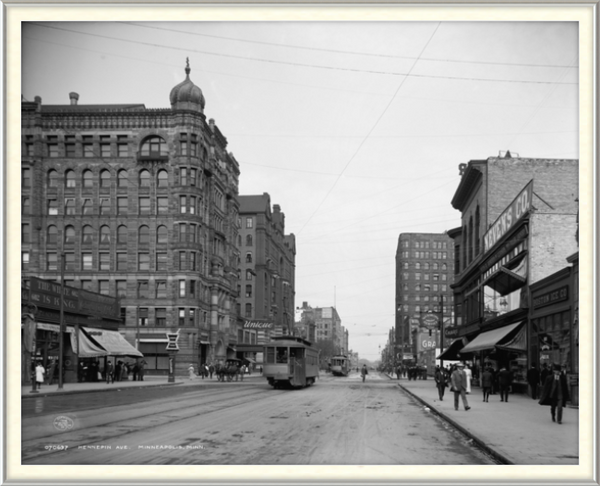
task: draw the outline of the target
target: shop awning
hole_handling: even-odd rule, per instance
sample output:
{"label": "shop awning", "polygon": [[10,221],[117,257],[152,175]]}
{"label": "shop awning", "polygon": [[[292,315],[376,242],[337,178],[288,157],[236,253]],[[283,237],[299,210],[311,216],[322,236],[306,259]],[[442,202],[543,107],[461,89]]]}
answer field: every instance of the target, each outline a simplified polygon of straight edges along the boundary
{"label": "shop awning", "polygon": [[448,349],[441,353],[436,359],[441,360],[449,360],[453,361],[461,359],[459,353],[465,345],[466,340],[464,338],[460,338],[454,340],[451,344]]}
{"label": "shop awning", "polygon": [[250,363],[255,364],[256,362],[256,361],[250,358],[244,358],[244,360],[249,362]]}
{"label": "shop awning", "polygon": [[122,356],[143,357],[143,354],[126,341],[124,337],[118,332],[101,329],[79,327],[79,357],[117,356]]}
{"label": "shop awning", "polygon": [[524,286],[526,282],[527,268],[527,258],[523,258],[520,264],[515,269],[509,269],[503,266],[499,267],[498,271],[491,275],[483,284],[493,289],[501,295],[507,295],[516,290]]}
{"label": "shop awning", "polygon": [[523,352],[527,352],[527,342],[526,327],[522,326],[515,336],[507,342],[503,344],[497,344],[495,348],[508,351]]}
{"label": "shop awning", "polygon": [[461,351],[461,355],[465,353],[471,353],[488,349],[493,349],[500,342],[519,326],[523,323],[522,322],[518,322],[490,331],[484,332],[479,335],[464,347]]}

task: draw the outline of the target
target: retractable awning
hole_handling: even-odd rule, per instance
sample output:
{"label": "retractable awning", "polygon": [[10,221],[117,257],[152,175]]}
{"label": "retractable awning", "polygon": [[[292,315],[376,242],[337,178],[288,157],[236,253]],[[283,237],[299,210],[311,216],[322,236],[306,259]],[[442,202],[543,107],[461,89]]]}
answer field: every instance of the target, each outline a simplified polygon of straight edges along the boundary
{"label": "retractable awning", "polygon": [[502,266],[483,283],[485,285],[493,289],[501,295],[507,295],[516,290],[524,286],[527,280],[527,259],[523,258],[520,264],[516,268],[512,269]]}
{"label": "retractable awning", "polygon": [[[143,354],[135,348],[118,332],[101,329],[79,327],[79,348],[78,353],[79,357],[121,356],[143,357]],[[71,340],[74,351],[77,348],[77,344],[73,336]]]}
{"label": "retractable awning", "polygon": [[460,359],[460,354],[462,354],[461,350],[465,345],[466,339],[465,341],[464,338],[455,339],[451,344],[448,349],[441,353],[436,359],[443,360],[449,360],[454,361]]}
{"label": "retractable awning", "polygon": [[256,361],[250,358],[244,358],[244,360],[249,362],[250,363],[255,364],[256,362]]}
{"label": "retractable awning", "polygon": [[479,335],[464,347],[461,351],[461,355],[465,353],[471,353],[488,349],[494,349],[501,341],[509,336],[509,334],[522,324],[522,322],[518,322],[490,331],[484,332]]}
{"label": "retractable awning", "polygon": [[496,348],[503,350],[509,351],[524,352],[527,350],[527,344],[526,327],[523,325],[514,337],[504,344],[497,344]]}

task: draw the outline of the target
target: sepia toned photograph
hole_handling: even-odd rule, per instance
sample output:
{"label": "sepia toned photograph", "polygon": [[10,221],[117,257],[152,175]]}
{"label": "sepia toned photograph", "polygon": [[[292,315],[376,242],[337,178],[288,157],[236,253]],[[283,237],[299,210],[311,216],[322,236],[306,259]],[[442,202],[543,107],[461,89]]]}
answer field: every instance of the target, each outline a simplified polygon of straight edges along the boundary
{"label": "sepia toned photograph", "polygon": [[[68,20],[28,19],[19,23],[20,63],[18,128],[20,171],[8,207],[20,225],[20,263],[11,252],[12,267],[20,274],[20,354],[13,345],[12,380],[20,383],[17,463],[39,480],[58,467],[143,466],[169,485],[170,469],[204,481],[195,466],[244,466],[257,475],[273,466],[324,466],[347,475],[354,467],[385,468],[388,481],[403,482],[397,466],[428,472],[476,467],[485,479],[503,478],[508,465],[531,474],[557,467],[589,465],[591,357],[591,151],[582,151],[581,56],[582,23],[575,20],[331,20],[222,20],[161,16],[148,20],[93,18]],[[581,281],[579,271],[580,242],[585,263]],[[582,349],[580,353],[580,286],[582,305]],[[311,480],[331,479],[317,470]]]}

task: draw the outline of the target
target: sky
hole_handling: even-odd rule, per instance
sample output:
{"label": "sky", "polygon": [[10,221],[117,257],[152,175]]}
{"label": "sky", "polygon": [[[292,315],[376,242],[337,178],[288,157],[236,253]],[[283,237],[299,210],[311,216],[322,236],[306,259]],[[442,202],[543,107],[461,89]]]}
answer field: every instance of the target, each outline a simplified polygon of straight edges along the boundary
{"label": "sky", "polygon": [[204,115],[215,120],[240,166],[240,195],[268,194],[285,214],[285,232],[296,237],[295,306],[336,307],[349,336],[349,347],[363,359],[378,360],[395,322],[395,256],[400,233],[442,233],[460,225],[460,214],[450,203],[459,183],[459,164],[504,154],[508,150],[515,156],[538,158],[578,158],[578,28],[576,22],[292,22],[225,21],[219,22],[28,22],[22,28],[22,96],[28,101],[39,95],[44,104],[69,104],[69,92],[78,92],[80,104],[141,103],[148,108],[170,108],[169,92],[185,78],[185,63],[189,57],[192,81],[200,87],[206,100]]}

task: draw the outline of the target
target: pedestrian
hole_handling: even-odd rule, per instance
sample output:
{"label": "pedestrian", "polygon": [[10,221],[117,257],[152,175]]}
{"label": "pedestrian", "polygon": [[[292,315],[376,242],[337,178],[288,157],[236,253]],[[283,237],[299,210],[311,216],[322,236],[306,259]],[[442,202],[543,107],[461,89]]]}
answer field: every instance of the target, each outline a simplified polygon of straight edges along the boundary
{"label": "pedestrian", "polygon": [[133,381],[138,381],[139,368],[139,364],[136,360],[136,362],[133,366],[132,370],[133,376]]}
{"label": "pedestrian", "polygon": [[147,363],[143,358],[139,365],[139,381],[144,381],[145,367],[145,366]]}
{"label": "pedestrian", "polygon": [[471,369],[469,365],[465,365],[465,372],[467,379],[466,393],[469,394],[471,393],[471,389],[472,373]]}
{"label": "pedestrian", "polygon": [[542,389],[539,404],[542,405],[550,405],[552,421],[561,424],[563,415],[563,408],[570,399],[570,396],[566,377],[561,371],[561,366],[557,364],[553,366],[553,374],[547,376]]}
{"label": "pedestrian", "polygon": [[189,368],[188,366],[188,371],[189,379],[192,380],[196,378],[196,376],[194,370],[194,365],[192,364],[190,364]]}
{"label": "pedestrian", "polygon": [[37,388],[40,388],[44,381],[45,370],[41,362],[37,362],[35,369],[35,374],[37,386]]}
{"label": "pedestrian", "polygon": [[505,366],[502,366],[498,374],[498,382],[501,399],[501,402],[508,402],[508,397],[510,389],[512,382],[512,373],[508,370],[507,370]]}
{"label": "pedestrian", "polygon": [[445,372],[438,366],[436,366],[434,377],[438,391],[440,401],[443,401],[443,397],[445,392],[445,388],[447,387],[447,378]]}
{"label": "pedestrian", "polygon": [[457,411],[459,407],[459,396],[461,397],[465,411],[467,411],[471,408],[468,404],[466,393],[466,386],[467,378],[463,368],[465,367],[464,363],[458,363],[456,368],[453,372],[451,376],[451,382],[452,390],[454,393],[454,406]]}
{"label": "pedestrian", "polygon": [[530,391],[532,399],[537,399],[537,394],[540,381],[540,374],[536,367],[535,363],[532,363],[530,368],[527,373],[527,380],[531,391]]}
{"label": "pedestrian", "polygon": [[545,363],[542,365],[542,369],[540,373],[540,383],[543,385],[545,382],[548,375],[552,374],[552,373],[548,367],[547,363]]}
{"label": "pedestrian", "polygon": [[213,374],[215,371],[215,367],[213,363],[211,363],[208,368],[210,380],[211,378],[212,380]]}
{"label": "pedestrian", "polygon": [[367,373],[368,375],[368,371],[366,365],[366,364],[363,364],[363,367],[361,369],[361,374],[362,380],[364,383]]}
{"label": "pedestrian", "polygon": [[115,376],[113,372],[112,360],[111,362],[110,360],[106,362],[106,368],[104,371],[106,375],[106,384],[113,383],[115,382]]}
{"label": "pedestrian", "polygon": [[489,402],[489,396],[492,388],[493,382],[493,376],[491,370],[491,368],[487,367],[482,374],[481,381],[482,388],[483,392],[483,402]]}
{"label": "pedestrian", "polygon": [[121,377],[122,367],[122,361],[118,360],[114,370],[114,376],[113,380],[116,381],[120,381]]}

